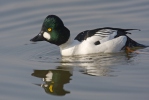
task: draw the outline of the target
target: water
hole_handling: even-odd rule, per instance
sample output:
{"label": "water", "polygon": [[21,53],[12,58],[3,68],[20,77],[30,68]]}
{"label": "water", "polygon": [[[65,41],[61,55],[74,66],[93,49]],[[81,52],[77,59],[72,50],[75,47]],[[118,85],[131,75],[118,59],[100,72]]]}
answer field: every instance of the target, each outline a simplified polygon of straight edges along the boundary
{"label": "water", "polygon": [[149,48],[139,50],[139,54],[134,53],[130,54],[121,53],[111,54],[100,54],[71,57],[61,57],[57,46],[45,42],[31,43],[29,40],[34,36],[39,33],[42,23],[45,17],[50,14],[55,14],[62,18],[65,24],[65,26],[69,28],[73,38],[80,32],[88,29],[92,29],[100,27],[107,27],[132,28],[141,29],[141,31],[132,31],[132,35],[129,36],[140,43],[149,45],[149,28],[148,30],[149,14],[149,0],[127,0],[123,1],[115,0],[110,1],[108,0],[101,1],[97,0],[92,1],[90,0],[60,0],[62,1],[54,0],[9,0],[0,0],[0,63],[0,100],[44,100],[48,99],[55,100],[59,99],[64,100],[100,100],[145,100],[149,98],[149,66]]}

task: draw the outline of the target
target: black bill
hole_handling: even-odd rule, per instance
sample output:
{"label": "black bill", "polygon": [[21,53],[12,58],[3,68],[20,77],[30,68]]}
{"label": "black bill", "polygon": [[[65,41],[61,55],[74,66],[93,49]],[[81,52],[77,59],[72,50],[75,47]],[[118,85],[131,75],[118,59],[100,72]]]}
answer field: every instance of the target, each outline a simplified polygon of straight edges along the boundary
{"label": "black bill", "polygon": [[43,31],[41,31],[38,35],[31,39],[30,41],[35,42],[40,41],[44,41],[45,40],[43,36]]}

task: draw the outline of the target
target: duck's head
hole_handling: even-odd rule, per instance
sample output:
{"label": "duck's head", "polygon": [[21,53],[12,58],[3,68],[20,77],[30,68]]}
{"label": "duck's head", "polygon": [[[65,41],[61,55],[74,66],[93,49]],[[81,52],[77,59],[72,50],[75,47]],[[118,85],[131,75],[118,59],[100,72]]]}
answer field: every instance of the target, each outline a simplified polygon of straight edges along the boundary
{"label": "duck's head", "polygon": [[68,41],[68,40],[70,36],[70,32],[64,25],[61,19],[55,15],[48,15],[45,19],[42,26],[40,33],[38,35],[31,39],[31,41],[35,42],[40,41],[46,41],[53,44],[60,45]]}

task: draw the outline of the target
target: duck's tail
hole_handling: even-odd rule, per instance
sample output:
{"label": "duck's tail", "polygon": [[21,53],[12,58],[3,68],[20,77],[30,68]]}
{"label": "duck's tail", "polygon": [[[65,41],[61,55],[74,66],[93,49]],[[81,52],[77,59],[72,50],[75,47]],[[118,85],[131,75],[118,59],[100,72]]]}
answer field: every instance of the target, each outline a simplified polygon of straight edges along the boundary
{"label": "duck's tail", "polygon": [[[148,47],[149,47],[149,46],[148,46],[138,43],[127,36],[127,40],[125,45],[123,49],[128,53],[132,53],[132,52],[140,54],[140,53],[149,54],[148,52],[144,52],[138,51],[138,49],[142,49]],[[136,50],[137,50],[137,51],[136,52]]]}
{"label": "duck's tail", "polygon": [[127,39],[125,47],[136,48],[136,49],[139,48],[137,49],[141,48],[139,49],[144,48],[149,47],[149,46],[148,46],[138,43],[127,36]]}

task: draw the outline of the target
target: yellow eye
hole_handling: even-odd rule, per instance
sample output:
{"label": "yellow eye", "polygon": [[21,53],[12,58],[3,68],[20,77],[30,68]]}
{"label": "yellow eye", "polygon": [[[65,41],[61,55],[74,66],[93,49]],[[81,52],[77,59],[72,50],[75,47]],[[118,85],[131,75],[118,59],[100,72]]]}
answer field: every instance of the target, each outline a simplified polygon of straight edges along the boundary
{"label": "yellow eye", "polygon": [[53,30],[50,28],[48,28],[48,31],[51,32]]}

